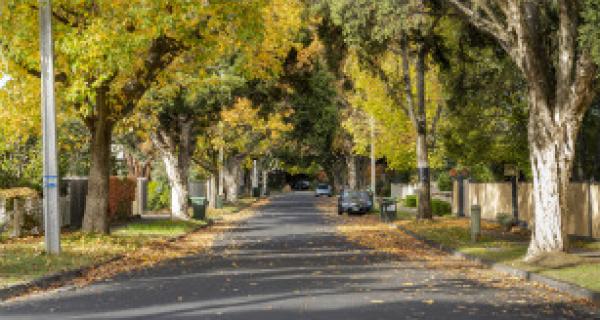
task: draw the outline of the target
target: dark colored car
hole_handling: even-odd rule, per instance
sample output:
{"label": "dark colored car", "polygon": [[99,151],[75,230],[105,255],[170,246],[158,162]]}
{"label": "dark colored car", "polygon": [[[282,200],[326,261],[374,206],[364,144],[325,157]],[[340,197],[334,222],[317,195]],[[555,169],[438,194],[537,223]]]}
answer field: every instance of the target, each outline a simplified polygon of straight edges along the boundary
{"label": "dark colored car", "polygon": [[351,213],[358,213],[362,214],[371,211],[373,204],[369,193],[365,191],[356,191],[344,190],[340,195],[338,199],[338,214],[343,214],[344,212]]}
{"label": "dark colored car", "polygon": [[324,196],[332,197],[333,195],[333,191],[331,186],[327,184],[318,184],[316,189],[315,190],[315,197]]}
{"label": "dark colored car", "polygon": [[300,180],[295,183],[293,187],[296,190],[309,190],[310,188],[310,182],[306,180]]}

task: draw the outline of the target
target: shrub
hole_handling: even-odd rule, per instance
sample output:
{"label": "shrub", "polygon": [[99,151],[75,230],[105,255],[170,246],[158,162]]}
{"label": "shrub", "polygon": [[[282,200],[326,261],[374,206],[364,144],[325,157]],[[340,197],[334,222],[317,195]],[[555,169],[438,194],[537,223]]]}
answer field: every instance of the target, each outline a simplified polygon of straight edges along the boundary
{"label": "shrub", "polygon": [[148,208],[153,211],[160,210],[170,207],[170,189],[166,181],[159,180],[155,180],[148,183]]}
{"label": "shrub", "polygon": [[432,214],[436,216],[441,216],[450,215],[451,213],[451,207],[450,203],[447,202],[442,200],[436,199],[432,199],[431,202]]}
{"label": "shrub", "polygon": [[513,215],[506,213],[498,213],[496,219],[498,224],[502,226],[503,230],[507,232],[511,230],[511,228],[515,225],[515,221]]}
{"label": "shrub", "polygon": [[404,206],[406,207],[413,208],[417,207],[417,196],[415,195],[408,195],[404,200]]}
{"label": "shrub", "polygon": [[440,173],[439,173],[437,181],[439,190],[442,191],[452,191],[452,180],[449,173],[445,171]]}
{"label": "shrub", "polygon": [[110,220],[126,218],[132,215],[132,203],[135,199],[136,186],[137,184],[135,178],[128,178],[110,177],[109,184],[109,209],[108,216]]}

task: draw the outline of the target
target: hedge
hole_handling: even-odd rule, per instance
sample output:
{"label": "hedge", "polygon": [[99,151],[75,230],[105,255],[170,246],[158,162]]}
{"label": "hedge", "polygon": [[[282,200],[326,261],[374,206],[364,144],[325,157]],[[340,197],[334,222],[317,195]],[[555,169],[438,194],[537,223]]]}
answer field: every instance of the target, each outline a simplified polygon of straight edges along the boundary
{"label": "hedge", "polygon": [[122,178],[112,176],[109,181],[109,211],[108,216],[110,220],[114,220],[128,217],[132,215],[132,203],[135,199],[135,195],[137,183],[135,178]]}
{"label": "hedge", "polygon": [[[442,200],[436,199],[432,199],[431,204],[432,214],[438,216],[442,216],[451,214],[451,207],[450,203]],[[418,204],[418,200],[416,195],[408,195],[404,200],[404,206],[411,208],[416,208]]]}

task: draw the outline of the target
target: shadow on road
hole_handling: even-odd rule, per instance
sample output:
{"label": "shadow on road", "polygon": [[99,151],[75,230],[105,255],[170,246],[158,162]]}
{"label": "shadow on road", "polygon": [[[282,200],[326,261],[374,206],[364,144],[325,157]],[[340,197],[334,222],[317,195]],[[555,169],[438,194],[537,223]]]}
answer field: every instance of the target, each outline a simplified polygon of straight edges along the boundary
{"label": "shadow on road", "polygon": [[532,296],[528,288],[503,288],[492,282],[481,282],[458,276],[456,272],[449,272],[427,268],[422,261],[384,254],[349,242],[335,233],[335,227],[317,212],[314,197],[307,192],[274,197],[271,203],[261,208],[258,215],[217,241],[211,253],[175,260],[158,267],[129,274],[79,290],[57,293],[39,298],[5,305],[0,311],[0,319],[231,319],[345,319],[594,319],[591,315],[565,304],[545,303],[543,299]]}

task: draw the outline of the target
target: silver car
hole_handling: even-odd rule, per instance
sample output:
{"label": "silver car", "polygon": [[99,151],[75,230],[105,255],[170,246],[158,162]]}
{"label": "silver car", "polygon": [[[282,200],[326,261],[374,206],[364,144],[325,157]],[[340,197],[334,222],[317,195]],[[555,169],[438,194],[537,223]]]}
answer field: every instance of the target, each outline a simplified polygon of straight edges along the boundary
{"label": "silver car", "polygon": [[318,184],[316,189],[315,190],[315,197],[324,196],[332,197],[333,195],[333,191],[331,186],[327,184]]}
{"label": "silver car", "polygon": [[373,209],[373,205],[370,194],[365,191],[358,191],[344,190],[340,195],[338,199],[338,214],[349,213],[358,213],[362,214],[367,213]]}

